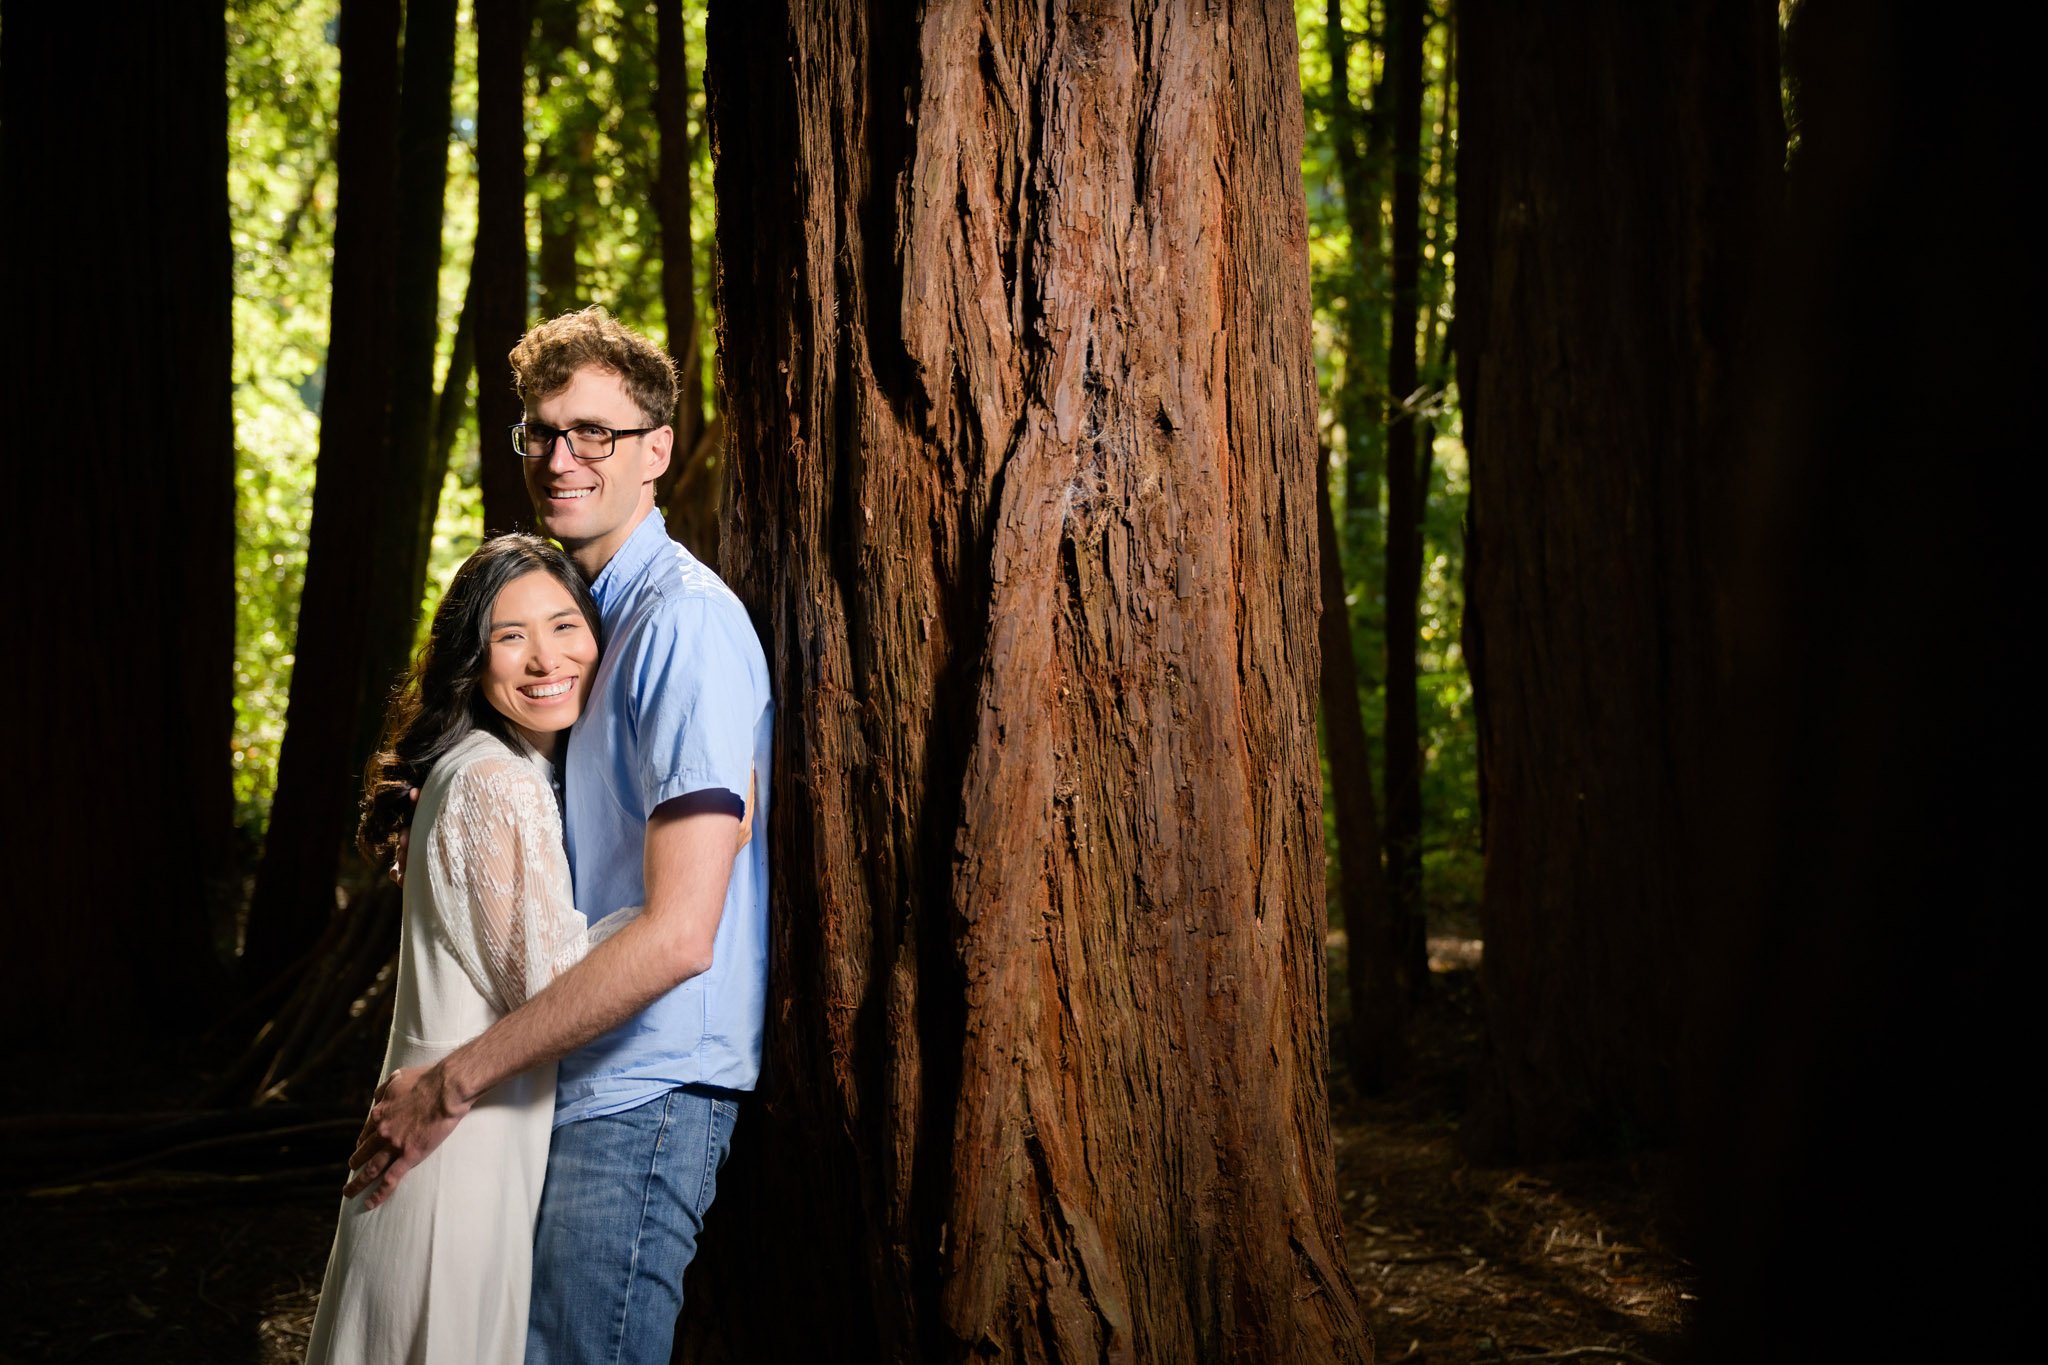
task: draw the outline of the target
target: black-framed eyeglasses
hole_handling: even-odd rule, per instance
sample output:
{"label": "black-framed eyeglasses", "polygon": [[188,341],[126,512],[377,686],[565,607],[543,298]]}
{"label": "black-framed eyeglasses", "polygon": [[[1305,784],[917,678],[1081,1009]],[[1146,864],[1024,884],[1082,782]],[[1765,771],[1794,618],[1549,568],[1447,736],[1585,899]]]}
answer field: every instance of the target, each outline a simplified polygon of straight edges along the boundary
{"label": "black-framed eyeglasses", "polygon": [[598,462],[614,454],[617,438],[643,435],[661,429],[657,426],[634,429],[615,429],[593,423],[582,423],[566,429],[556,428],[543,423],[523,421],[512,425],[510,432],[513,445],[518,454],[527,459],[545,459],[551,455],[558,440],[567,438],[572,456],[583,463]]}

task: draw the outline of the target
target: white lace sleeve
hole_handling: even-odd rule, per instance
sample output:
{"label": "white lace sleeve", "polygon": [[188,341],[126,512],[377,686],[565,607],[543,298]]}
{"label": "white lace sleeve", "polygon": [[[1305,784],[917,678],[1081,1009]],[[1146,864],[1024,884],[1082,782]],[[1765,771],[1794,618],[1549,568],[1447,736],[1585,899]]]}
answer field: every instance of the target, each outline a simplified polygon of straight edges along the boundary
{"label": "white lace sleeve", "polygon": [[430,868],[440,935],[479,991],[503,1012],[514,1009],[583,957],[588,940],[584,918],[574,908],[559,813],[548,785],[526,760],[508,754],[477,759],[454,774],[432,831]]}

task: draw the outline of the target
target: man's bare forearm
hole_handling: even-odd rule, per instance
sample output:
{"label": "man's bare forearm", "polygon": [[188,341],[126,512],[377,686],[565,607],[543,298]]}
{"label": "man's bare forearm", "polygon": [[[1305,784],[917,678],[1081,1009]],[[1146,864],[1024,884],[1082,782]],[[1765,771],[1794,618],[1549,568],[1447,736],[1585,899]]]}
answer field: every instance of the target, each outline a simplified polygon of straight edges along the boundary
{"label": "man's bare forearm", "polygon": [[625,1022],[673,988],[706,970],[731,868],[737,821],[724,815],[697,815],[650,822],[646,858],[648,904],[644,912],[541,992],[438,1063],[450,1109],[465,1111],[478,1096],[518,1072],[558,1059]]}

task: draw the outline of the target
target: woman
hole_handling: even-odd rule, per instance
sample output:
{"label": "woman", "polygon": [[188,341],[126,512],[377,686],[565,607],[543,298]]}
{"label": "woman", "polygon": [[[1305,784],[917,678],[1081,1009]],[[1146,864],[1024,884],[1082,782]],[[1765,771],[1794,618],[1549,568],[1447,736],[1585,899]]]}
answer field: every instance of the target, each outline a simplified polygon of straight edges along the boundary
{"label": "woman", "polygon": [[[393,1023],[381,1074],[433,1062],[541,989],[586,951],[586,920],[572,906],[555,775],[558,748],[582,707],[599,655],[599,615],[568,558],[545,541],[523,533],[489,540],[457,571],[434,616],[429,639],[388,712],[386,748],[369,763],[359,844],[375,865],[386,865],[412,817]],[[365,1210],[362,1196],[344,1201],[309,1348],[308,1362],[517,1361],[525,1352],[533,1225],[546,1166],[554,1097],[554,1066],[517,1075],[486,1095],[455,1134],[378,1209]]]}

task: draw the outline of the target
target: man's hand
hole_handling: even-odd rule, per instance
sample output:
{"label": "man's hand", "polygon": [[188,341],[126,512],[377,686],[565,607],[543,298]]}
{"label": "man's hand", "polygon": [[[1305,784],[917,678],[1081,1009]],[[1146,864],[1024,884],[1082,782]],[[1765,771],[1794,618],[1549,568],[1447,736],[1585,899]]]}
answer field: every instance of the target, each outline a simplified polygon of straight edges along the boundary
{"label": "man's hand", "polygon": [[735,855],[746,847],[751,840],[757,792],[757,773],[750,771],[748,789],[743,805],[743,816],[741,820],[735,850]]}
{"label": "man's hand", "polygon": [[451,1094],[439,1065],[421,1071],[399,1068],[379,1087],[349,1164],[351,1175],[343,1194],[349,1198],[375,1186],[364,1206],[372,1210],[391,1196],[405,1175],[446,1141],[470,1107]]}

